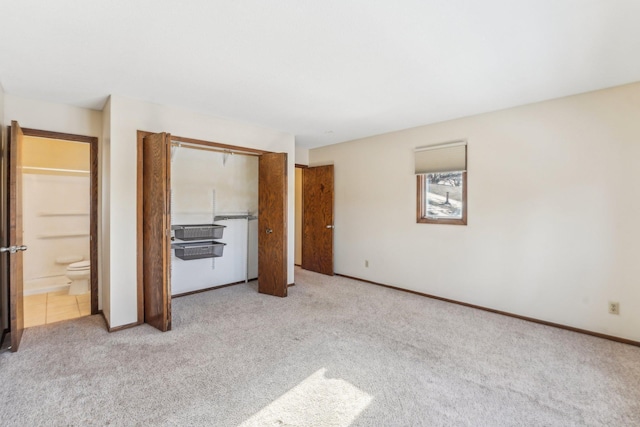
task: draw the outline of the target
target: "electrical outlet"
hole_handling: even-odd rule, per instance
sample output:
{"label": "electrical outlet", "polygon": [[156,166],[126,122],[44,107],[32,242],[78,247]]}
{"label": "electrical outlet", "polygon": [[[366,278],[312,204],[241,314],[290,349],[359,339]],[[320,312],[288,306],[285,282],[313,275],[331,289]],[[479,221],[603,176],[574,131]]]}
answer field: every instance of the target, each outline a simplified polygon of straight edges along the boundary
{"label": "electrical outlet", "polygon": [[364,265],[367,269],[369,266],[369,261],[367,260],[364,261]]}
{"label": "electrical outlet", "polygon": [[619,315],[620,313],[620,307],[619,302],[609,302],[608,305],[608,311],[610,314]]}

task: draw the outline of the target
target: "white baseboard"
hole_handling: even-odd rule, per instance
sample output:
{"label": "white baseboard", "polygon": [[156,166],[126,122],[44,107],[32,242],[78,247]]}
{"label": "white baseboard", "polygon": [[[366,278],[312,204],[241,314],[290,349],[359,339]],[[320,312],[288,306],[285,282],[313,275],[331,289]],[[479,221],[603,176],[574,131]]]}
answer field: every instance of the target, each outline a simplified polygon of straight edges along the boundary
{"label": "white baseboard", "polygon": [[25,281],[23,294],[24,296],[33,295],[51,292],[55,292],[69,289],[69,279],[63,275],[58,276],[54,276],[38,278]]}

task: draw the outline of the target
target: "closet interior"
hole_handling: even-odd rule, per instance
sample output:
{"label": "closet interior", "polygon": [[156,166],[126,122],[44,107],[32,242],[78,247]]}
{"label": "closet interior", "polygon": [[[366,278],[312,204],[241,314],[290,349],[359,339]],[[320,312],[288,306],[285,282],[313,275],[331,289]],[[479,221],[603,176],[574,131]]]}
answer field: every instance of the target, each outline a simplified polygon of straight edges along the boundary
{"label": "closet interior", "polygon": [[258,167],[259,157],[254,154],[176,141],[171,141],[171,204],[171,295],[175,296],[231,284],[249,281],[258,278]]}

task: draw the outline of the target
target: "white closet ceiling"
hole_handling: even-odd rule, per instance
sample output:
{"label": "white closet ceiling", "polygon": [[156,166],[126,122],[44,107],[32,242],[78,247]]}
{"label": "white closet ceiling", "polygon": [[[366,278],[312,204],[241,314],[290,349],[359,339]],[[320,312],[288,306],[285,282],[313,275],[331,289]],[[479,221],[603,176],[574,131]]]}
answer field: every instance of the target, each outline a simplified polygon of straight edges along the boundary
{"label": "white closet ceiling", "polygon": [[632,82],[640,81],[640,0],[202,0],[180,1],[156,0],[62,0],[50,1],[0,0],[0,81],[7,94],[101,110],[108,95],[112,94],[191,109],[294,133],[299,146],[314,147]]}

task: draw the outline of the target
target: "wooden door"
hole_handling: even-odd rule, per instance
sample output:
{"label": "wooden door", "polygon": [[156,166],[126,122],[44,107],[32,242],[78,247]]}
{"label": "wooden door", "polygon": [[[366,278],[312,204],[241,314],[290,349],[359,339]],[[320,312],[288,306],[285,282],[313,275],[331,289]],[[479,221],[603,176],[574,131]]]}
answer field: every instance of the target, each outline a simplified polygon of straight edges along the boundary
{"label": "wooden door", "polygon": [[18,351],[24,328],[23,283],[23,258],[22,251],[26,250],[26,246],[23,246],[22,207],[22,161],[23,133],[17,121],[12,121],[8,147],[8,220],[8,248],[1,248],[8,258],[9,274],[9,301],[11,340],[11,351]]}
{"label": "wooden door", "polygon": [[287,159],[287,153],[269,153],[260,155],[259,162],[259,201],[258,224],[258,278],[259,292],[271,295],[283,297],[287,297]]}
{"label": "wooden door", "polygon": [[334,193],[334,172],[333,165],[323,166],[303,169],[302,237],[302,268],[328,275],[333,275],[333,236],[334,220],[333,215]]}
{"label": "wooden door", "polygon": [[171,244],[170,239],[170,151],[171,139],[169,134],[165,133],[147,135],[143,141],[143,183],[142,187],[143,211],[143,268],[144,318],[145,322],[162,331],[167,331],[171,329],[170,257]]}

